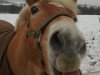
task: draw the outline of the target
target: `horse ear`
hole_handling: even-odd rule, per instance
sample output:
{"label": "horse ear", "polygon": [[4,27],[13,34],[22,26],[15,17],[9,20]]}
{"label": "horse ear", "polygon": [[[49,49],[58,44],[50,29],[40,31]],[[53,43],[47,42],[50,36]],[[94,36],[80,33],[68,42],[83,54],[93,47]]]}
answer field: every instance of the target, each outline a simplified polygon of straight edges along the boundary
{"label": "horse ear", "polygon": [[31,6],[38,1],[40,0],[26,0],[26,1],[29,6]]}
{"label": "horse ear", "polygon": [[76,3],[77,3],[77,0],[72,0]]}

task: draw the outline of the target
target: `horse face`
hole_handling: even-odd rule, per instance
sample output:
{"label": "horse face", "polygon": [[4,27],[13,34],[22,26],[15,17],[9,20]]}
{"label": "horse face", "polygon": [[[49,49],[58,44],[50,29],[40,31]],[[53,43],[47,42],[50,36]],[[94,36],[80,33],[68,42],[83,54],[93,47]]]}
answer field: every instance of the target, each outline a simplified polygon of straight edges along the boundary
{"label": "horse face", "polygon": [[[42,51],[43,49],[44,56],[46,61],[50,61],[46,63],[48,63],[54,67],[51,68],[55,68],[57,71],[62,72],[71,72],[77,70],[79,68],[81,59],[82,59],[86,52],[86,45],[84,37],[77,27],[75,22],[72,18],[64,16],[61,16],[55,19],[51,22],[48,25],[45,29],[42,34],[40,43],[41,47]],[[37,3],[33,5],[32,4],[31,11],[33,14],[32,13],[30,20],[30,30],[34,31],[38,31],[39,28],[43,22],[45,22],[49,15],[49,18],[52,13],[57,13],[56,9],[55,8],[56,6],[52,4],[46,3],[47,4],[43,3]],[[51,67],[50,65],[49,67]]]}

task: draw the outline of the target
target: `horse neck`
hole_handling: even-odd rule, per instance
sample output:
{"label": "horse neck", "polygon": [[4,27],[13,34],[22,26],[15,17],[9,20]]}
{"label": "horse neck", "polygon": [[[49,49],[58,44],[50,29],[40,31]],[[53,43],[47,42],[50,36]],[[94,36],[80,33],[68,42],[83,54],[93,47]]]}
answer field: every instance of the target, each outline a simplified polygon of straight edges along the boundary
{"label": "horse neck", "polygon": [[[38,60],[37,59],[39,58],[35,59],[35,57],[36,57],[34,53],[32,51],[34,51],[34,47],[33,49],[34,45],[31,49],[29,46],[31,43],[27,43],[30,41],[27,39],[27,34],[26,36],[27,30],[28,28],[25,26],[23,26],[24,25],[26,24],[23,24],[22,26],[21,29],[18,30],[13,38],[10,43],[8,47],[7,54],[8,60],[15,75],[29,75],[27,74],[34,75],[40,75],[41,71],[40,64]],[[33,55],[31,54],[33,53]]]}

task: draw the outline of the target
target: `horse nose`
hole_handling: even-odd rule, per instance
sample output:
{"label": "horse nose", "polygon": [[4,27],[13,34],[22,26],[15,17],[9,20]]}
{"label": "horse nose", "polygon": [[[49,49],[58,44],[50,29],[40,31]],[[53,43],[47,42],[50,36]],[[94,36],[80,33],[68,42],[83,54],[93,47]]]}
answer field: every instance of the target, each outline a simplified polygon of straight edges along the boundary
{"label": "horse nose", "polygon": [[71,37],[70,33],[68,33],[60,31],[61,32],[57,32],[52,35],[50,39],[50,43],[51,47],[55,50],[60,50],[58,49],[62,50],[60,49],[66,49],[69,44],[70,46],[71,42],[71,38],[69,37]]}
{"label": "horse nose", "polygon": [[81,43],[78,49],[79,53],[82,55],[82,59],[83,58],[87,51],[86,52],[87,48],[86,43],[85,41]]}
{"label": "horse nose", "polygon": [[77,50],[80,54],[84,55],[86,51],[86,43],[84,39],[78,36],[75,36],[73,39],[73,35],[69,32],[67,31],[60,31],[55,33],[51,36],[50,41],[50,46],[51,46],[53,50],[69,50],[67,49],[71,50],[69,49],[74,50],[74,49]]}

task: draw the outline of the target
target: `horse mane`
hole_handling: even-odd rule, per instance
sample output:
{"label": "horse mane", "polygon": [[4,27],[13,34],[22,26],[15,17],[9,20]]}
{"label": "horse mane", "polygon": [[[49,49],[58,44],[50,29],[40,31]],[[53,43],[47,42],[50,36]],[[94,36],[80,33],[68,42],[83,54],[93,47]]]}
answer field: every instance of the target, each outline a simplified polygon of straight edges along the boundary
{"label": "horse mane", "polygon": [[16,21],[16,26],[15,24],[16,28],[15,30],[18,30],[16,29],[20,28],[20,24],[22,21],[27,23],[27,20],[28,22],[31,15],[31,13],[30,8],[28,4],[26,4],[24,8],[20,11],[19,15]]}

